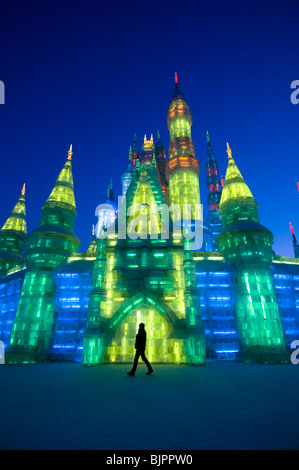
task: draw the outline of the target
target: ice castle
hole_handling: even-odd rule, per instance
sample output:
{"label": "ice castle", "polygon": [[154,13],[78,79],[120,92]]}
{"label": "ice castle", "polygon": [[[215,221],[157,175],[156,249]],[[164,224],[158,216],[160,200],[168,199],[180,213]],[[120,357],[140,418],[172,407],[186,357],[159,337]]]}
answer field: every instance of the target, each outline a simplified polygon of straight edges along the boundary
{"label": "ice castle", "polygon": [[[168,156],[159,134],[157,142],[146,136],[139,153],[136,134],[129,151],[127,165],[122,178],[122,202],[118,205],[110,182],[106,199],[97,209],[100,230],[94,230],[87,253],[79,253],[80,242],[74,232],[76,212],[72,172],[72,147],[50,195],[42,207],[39,227],[27,234],[26,226],[25,188],[0,232],[0,339],[5,343],[6,363],[26,363],[44,361],[76,361],[88,365],[107,363],[132,362],[137,325],[142,321],[147,329],[147,358],[154,363],[181,363],[201,365],[210,360],[237,360],[276,363],[289,361],[291,342],[299,338],[299,249],[294,230],[291,225],[294,258],[278,256],[272,251],[273,235],[260,221],[257,204],[238,167],[227,143],[228,164],[225,179],[221,178],[208,132],[206,164],[209,212],[203,224],[203,242],[200,249],[191,249],[188,240],[174,236],[175,214],[157,211],[154,223],[148,223],[148,208],[176,205],[183,211],[184,205],[191,205],[191,223],[202,220],[194,208],[200,206],[199,165],[191,135],[192,115],[176,74],[175,84],[167,115],[167,121],[170,137]],[[143,217],[136,228],[131,207],[141,207]],[[165,220],[169,225],[169,237],[161,237]],[[148,236],[132,237],[133,232],[142,234],[142,222]]]}

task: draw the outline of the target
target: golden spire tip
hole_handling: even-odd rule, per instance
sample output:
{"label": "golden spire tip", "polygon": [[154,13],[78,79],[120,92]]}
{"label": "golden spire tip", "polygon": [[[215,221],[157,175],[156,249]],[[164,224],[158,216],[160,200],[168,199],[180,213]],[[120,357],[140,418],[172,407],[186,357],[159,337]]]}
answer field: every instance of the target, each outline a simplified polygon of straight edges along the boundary
{"label": "golden spire tip", "polygon": [[231,159],[232,157],[232,152],[230,148],[228,142],[227,144],[227,150],[228,158]]}
{"label": "golden spire tip", "polygon": [[68,152],[68,158],[66,159],[71,160],[72,158],[73,153],[72,150],[72,145],[71,143],[70,148]]}
{"label": "golden spire tip", "polygon": [[25,182],[24,184],[21,191],[21,195],[24,196],[25,196],[25,189],[26,191]]}

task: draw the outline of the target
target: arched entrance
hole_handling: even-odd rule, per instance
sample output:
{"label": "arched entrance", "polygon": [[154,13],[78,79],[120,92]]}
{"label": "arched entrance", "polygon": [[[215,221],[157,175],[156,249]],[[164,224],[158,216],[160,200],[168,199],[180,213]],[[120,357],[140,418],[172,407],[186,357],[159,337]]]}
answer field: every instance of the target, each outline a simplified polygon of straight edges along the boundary
{"label": "arched entrance", "polygon": [[183,339],[176,339],[175,328],[179,326],[180,321],[176,316],[172,310],[154,296],[140,293],[127,300],[113,316],[110,321],[110,338],[105,340],[106,347],[104,357],[104,362],[132,362],[135,352],[135,339],[137,332],[139,323],[144,323],[147,334],[147,342],[146,353],[148,358],[151,362],[168,363],[182,363],[186,362],[186,358],[184,354],[184,348]]}
{"label": "arched entrance", "polygon": [[107,353],[104,358],[104,362],[132,362],[135,354],[135,339],[139,323],[144,323],[147,334],[147,340],[146,355],[150,362],[155,363],[183,363],[187,361],[183,354],[183,340],[174,338],[174,329],[169,322],[165,320],[162,316],[156,309],[143,303],[141,306],[133,310],[121,323],[116,330],[110,346],[108,346]]}

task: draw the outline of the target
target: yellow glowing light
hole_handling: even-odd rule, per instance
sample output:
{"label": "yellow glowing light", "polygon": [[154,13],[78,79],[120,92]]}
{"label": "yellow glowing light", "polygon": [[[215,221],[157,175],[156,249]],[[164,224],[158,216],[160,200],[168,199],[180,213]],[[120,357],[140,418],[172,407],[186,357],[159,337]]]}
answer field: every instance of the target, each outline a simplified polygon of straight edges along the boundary
{"label": "yellow glowing light", "polygon": [[228,143],[227,144],[227,152],[229,160],[231,157],[232,159],[232,153]]}
{"label": "yellow glowing light", "polygon": [[70,160],[72,159],[73,152],[72,151],[72,145],[71,143],[70,148],[68,152],[68,156],[67,159]]}

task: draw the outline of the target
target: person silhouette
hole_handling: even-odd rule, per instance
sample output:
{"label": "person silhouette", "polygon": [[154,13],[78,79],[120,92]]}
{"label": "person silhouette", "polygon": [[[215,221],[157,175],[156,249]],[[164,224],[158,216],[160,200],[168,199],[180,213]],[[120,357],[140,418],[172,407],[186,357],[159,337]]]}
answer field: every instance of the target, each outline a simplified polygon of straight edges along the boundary
{"label": "person silhouette", "polygon": [[132,376],[134,376],[137,368],[138,362],[140,356],[146,365],[148,369],[148,371],[145,375],[149,375],[154,372],[151,366],[145,355],[146,339],[146,334],[145,327],[144,323],[140,323],[139,326],[138,332],[136,336],[135,346],[136,352],[132,369],[130,372],[127,372],[127,375]]}

